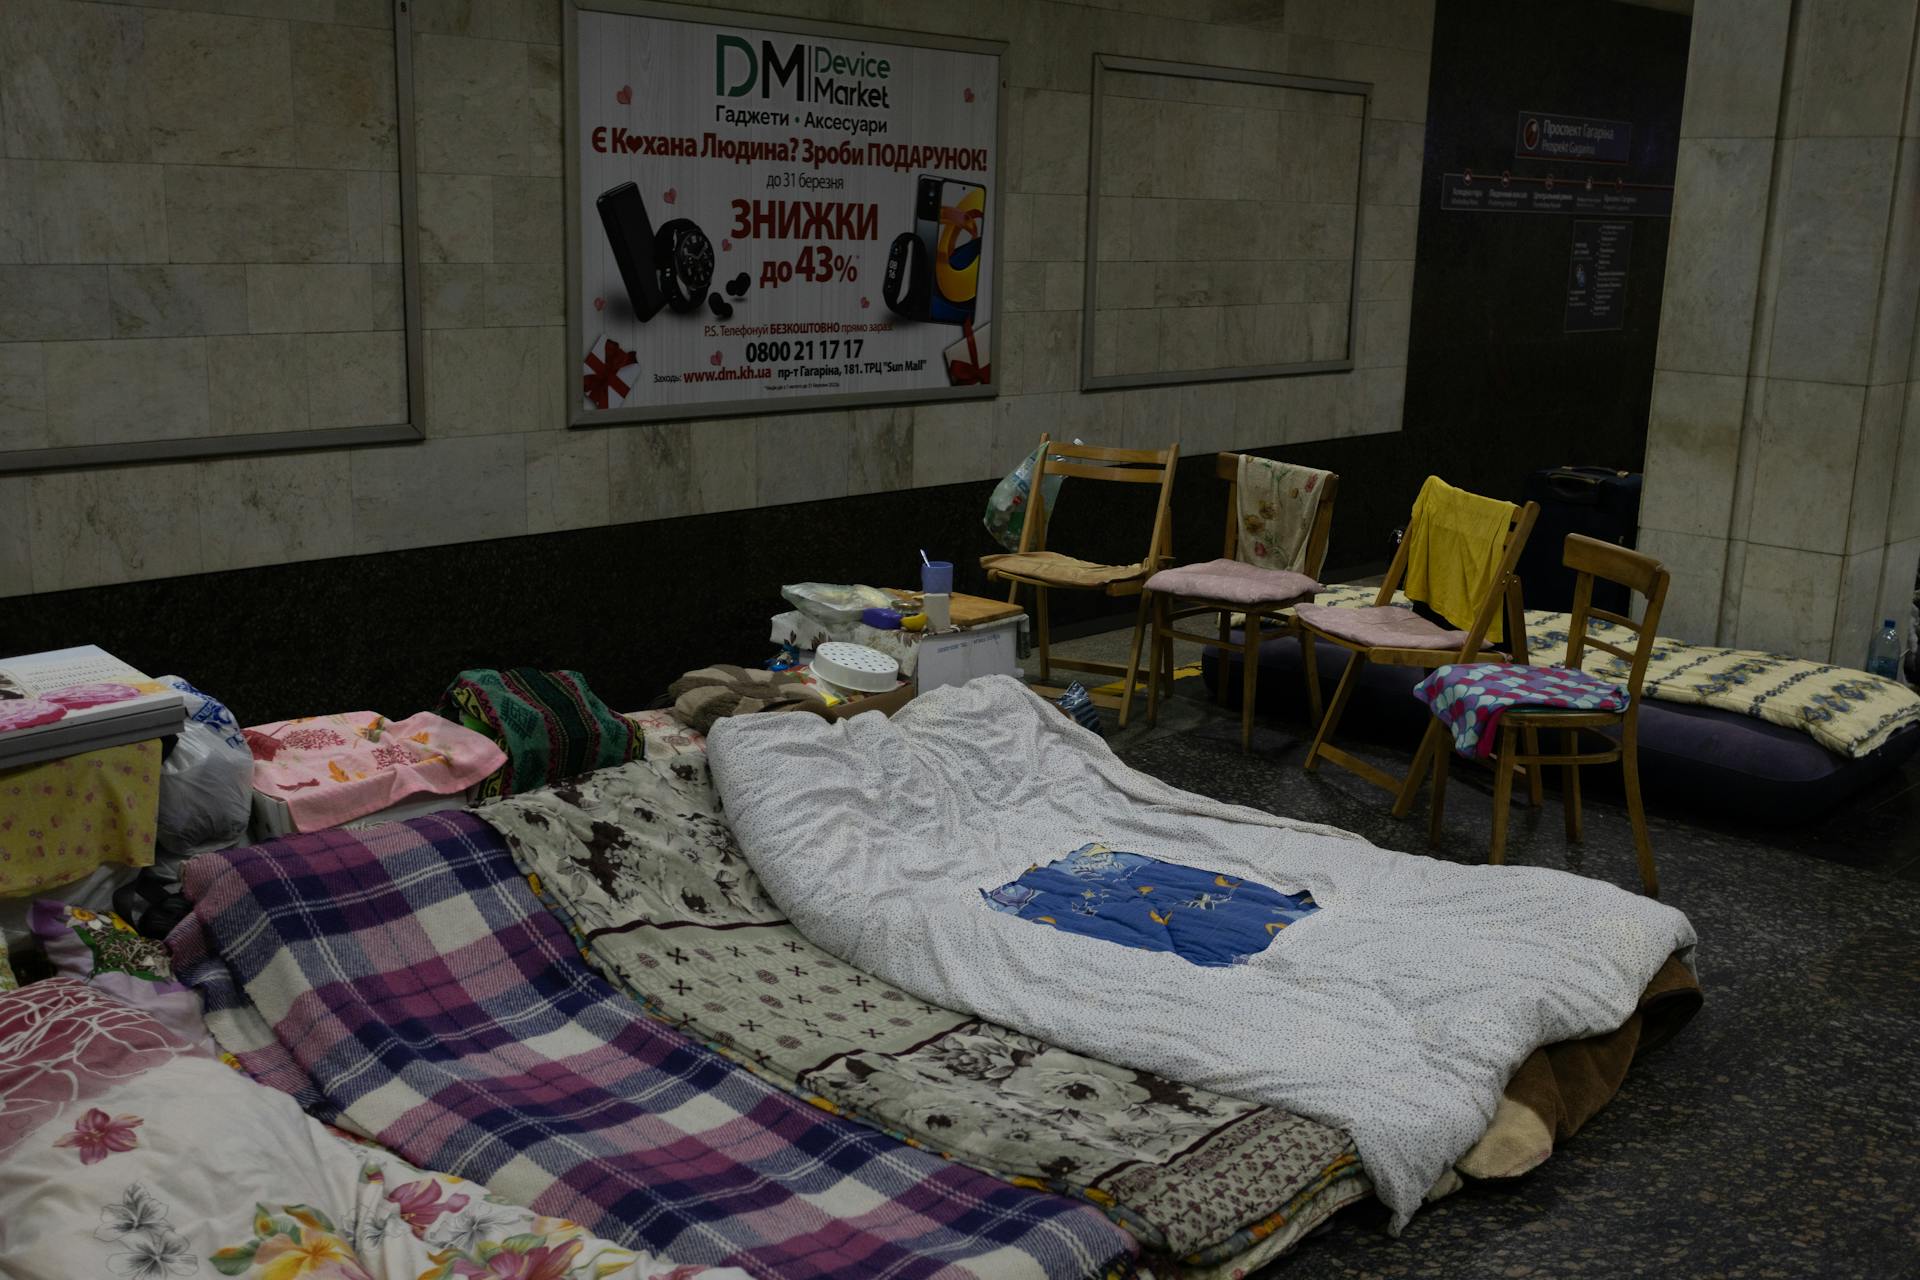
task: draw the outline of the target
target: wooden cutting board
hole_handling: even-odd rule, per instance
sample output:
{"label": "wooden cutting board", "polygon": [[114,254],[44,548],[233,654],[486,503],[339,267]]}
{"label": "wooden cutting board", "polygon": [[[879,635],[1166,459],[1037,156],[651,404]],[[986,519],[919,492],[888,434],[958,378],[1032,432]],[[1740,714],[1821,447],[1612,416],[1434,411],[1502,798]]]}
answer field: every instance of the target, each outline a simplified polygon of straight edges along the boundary
{"label": "wooden cutting board", "polygon": [[[1022,615],[1025,611],[1017,605],[1004,601],[956,593],[950,596],[950,613],[953,626],[965,628],[1003,620]],[[907,600],[918,601],[920,592],[895,591],[890,593]]]}

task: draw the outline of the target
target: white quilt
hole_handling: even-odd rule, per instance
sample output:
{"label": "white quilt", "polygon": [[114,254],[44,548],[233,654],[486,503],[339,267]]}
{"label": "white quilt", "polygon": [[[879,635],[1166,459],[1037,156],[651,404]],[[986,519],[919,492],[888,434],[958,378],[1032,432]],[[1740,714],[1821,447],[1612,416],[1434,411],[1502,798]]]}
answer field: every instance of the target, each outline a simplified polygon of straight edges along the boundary
{"label": "white quilt", "polygon": [[[931,691],[888,719],[874,712],[833,723],[814,716],[745,716],[719,721],[708,742],[714,778],[748,860],[791,921],[824,949],[927,1000],[989,1019],[1075,1051],[1295,1112],[1349,1131],[1398,1231],[1420,1205],[1423,1193],[1484,1133],[1510,1074],[1538,1046],[1618,1028],[1666,957],[1695,943],[1691,924],[1677,909],[1595,880],[1540,868],[1464,866],[1379,849],[1355,835],[1182,793],[1120,763],[1105,744],[1009,677]],[[1247,964],[1207,969],[1172,954],[1124,947],[989,909],[980,894],[1091,841],[1292,891],[1309,889],[1322,909],[1286,929]]]}

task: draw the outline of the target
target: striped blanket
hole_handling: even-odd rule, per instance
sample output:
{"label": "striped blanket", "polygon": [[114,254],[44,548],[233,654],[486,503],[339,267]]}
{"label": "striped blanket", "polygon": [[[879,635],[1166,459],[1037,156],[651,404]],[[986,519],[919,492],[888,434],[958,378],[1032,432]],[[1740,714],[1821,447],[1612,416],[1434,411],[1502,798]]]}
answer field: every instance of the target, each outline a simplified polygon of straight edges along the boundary
{"label": "striped blanket", "polygon": [[378,1141],[414,1163],[479,1181],[509,1200],[682,1263],[730,1264],[765,1277],[1080,1277],[1130,1272],[1136,1245],[1093,1208],[984,1176],[803,1104],[652,1019],[587,970],[560,922],[538,905],[493,828],[461,811],[356,831],[330,830],[194,859],[184,880],[195,911],[169,938],[180,975],[202,993],[215,1034],[256,1079],[295,1095],[311,1112]]}

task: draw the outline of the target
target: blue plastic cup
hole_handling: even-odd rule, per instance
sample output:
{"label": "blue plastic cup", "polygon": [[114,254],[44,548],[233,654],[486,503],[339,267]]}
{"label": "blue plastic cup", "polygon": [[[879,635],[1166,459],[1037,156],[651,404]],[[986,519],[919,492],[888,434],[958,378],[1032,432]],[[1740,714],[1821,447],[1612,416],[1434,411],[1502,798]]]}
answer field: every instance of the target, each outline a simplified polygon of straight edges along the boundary
{"label": "blue plastic cup", "polygon": [[941,561],[931,561],[924,564],[922,570],[922,592],[928,594],[944,594],[951,593],[953,580],[953,566],[951,562]]}

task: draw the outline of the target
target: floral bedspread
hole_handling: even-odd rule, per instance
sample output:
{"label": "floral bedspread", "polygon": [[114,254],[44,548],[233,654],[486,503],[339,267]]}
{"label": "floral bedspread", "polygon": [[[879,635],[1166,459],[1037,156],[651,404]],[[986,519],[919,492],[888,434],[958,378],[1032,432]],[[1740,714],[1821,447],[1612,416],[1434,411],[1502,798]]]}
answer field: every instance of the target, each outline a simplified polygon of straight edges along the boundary
{"label": "floral bedspread", "polygon": [[906,1140],[1022,1184],[1049,1187],[1098,1204],[1152,1250],[1197,1275],[1248,1274],[1370,1189],[1346,1134],[1313,1121],[1071,1053],[1014,1031],[929,1004],[833,958],[789,925],[745,862],[730,830],[683,781],[638,762],[486,806],[476,813],[501,832],[538,893],[575,933],[591,963],[653,1012],[825,1110],[858,1118]]}
{"label": "floral bedspread", "polygon": [[356,1142],[305,1115],[289,1096],[256,1084],[175,1036],[146,1014],[72,978],[56,978],[0,997],[0,1257],[11,1280],[60,1280],[83,1275],[145,1280],[233,1277],[254,1280],[664,1280],[744,1274],[669,1264],[591,1236],[575,1223],[504,1203],[475,1183],[421,1171],[386,1151]]}
{"label": "floral bedspread", "polygon": [[[1646,696],[1663,701],[1706,706],[1764,720],[1806,733],[1830,750],[1853,759],[1871,754],[1898,732],[1920,724],[1920,694],[1896,681],[1859,670],[1814,662],[1786,655],[1697,645],[1658,636],[1651,654],[1644,687]],[[1530,662],[1537,664],[1563,664],[1572,616],[1566,613],[1530,610],[1526,613]],[[1604,679],[1625,682],[1630,665],[1603,651],[1588,651],[1581,669]],[[1343,585],[1323,589],[1315,603],[1335,605],[1371,605],[1378,589]],[[1630,650],[1636,638],[1628,631],[1604,620],[1591,620],[1590,633]]]}

